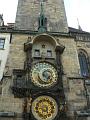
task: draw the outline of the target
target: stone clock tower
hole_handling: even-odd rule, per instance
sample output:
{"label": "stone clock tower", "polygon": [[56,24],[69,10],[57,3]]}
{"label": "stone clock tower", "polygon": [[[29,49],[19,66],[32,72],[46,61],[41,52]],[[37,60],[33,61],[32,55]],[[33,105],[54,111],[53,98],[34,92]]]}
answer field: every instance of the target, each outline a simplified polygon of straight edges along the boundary
{"label": "stone clock tower", "polygon": [[[15,29],[18,30],[27,30],[35,32],[36,30],[37,34],[32,38],[31,36],[29,37],[27,42],[24,43],[24,50],[26,54],[26,59],[25,61],[23,75],[21,71],[21,74],[27,79],[27,83],[22,83],[25,84],[27,89],[20,88],[22,89],[20,90],[17,87],[13,86],[13,93],[17,95],[16,91],[18,91],[18,95],[19,94],[23,95],[19,92],[25,93],[23,97],[27,98],[26,103],[23,111],[25,120],[27,119],[34,120],[53,120],[66,119],[66,115],[65,111],[63,114],[63,112],[65,108],[65,97],[63,88],[62,77],[63,72],[62,68],[61,59],[60,59],[65,47],[64,46],[64,45],[58,43],[57,40],[52,35],[46,34],[47,30],[49,32],[60,32],[67,33],[68,31],[67,22],[65,12],[64,4],[63,0],[19,0],[18,2],[18,6],[17,10],[16,19]],[[18,81],[20,80],[16,74],[20,74],[20,71],[14,70],[14,76],[16,76],[17,80]],[[32,98],[31,106],[27,106],[30,98]],[[26,115],[29,114],[29,116]]]}
{"label": "stone clock tower", "polygon": [[[18,5],[16,17],[16,26],[15,24],[16,29],[30,30],[37,31],[38,29],[38,24],[39,20],[38,19],[40,18],[38,18],[40,14],[40,1],[42,0],[19,0],[18,3]],[[67,32],[68,30],[67,22],[66,17],[65,11],[64,4],[63,0],[43,0],[44,8],[44,13],[47,19],[47,31],[54,32]]]}
{"label": "stone clock tower", "polygon": [[[77,41],[77,35],[75,38],[76,31],[72,35],[68,29],[66,17],[64,5],[64,0],[18,0],[18,4],[16,17],[15,28],[7,28],[5,32],[10,34],[10,48],[8,57],[0,86],[0,115],[0,120],[77,120],[76,112],[86,108],[87,103],[85,93],[83,78],[80,74],[80,67],[79,63],[78,56],[79,49],[81,50],[85,47],[77,48],[82,46]],[[1,43],[0,42],[2,48],[2,41]],[[81,39],[81,35],[79,34],[79,35]],[[83,120],[87,120],[82,118],[81,118]],[[88,50],[90,52],[89,47]],[[3,33],[3,28],[2,31]],[[86,51],[85,54],[86,56]],[[79,54],[82,55],[84,54]]]}

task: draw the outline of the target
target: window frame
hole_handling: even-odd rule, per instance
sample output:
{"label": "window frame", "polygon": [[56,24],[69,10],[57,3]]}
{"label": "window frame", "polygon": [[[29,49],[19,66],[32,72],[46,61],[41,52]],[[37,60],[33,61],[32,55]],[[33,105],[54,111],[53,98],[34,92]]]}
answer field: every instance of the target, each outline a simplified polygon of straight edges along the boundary
{"label": "window frame", "polygon": [[35,49],[34,52],[34,56],[36,57],[40,57],[40,50],[39,49]]}
{"label": "window frame", "polygon": [[[0,38],[0,49],[4,49],[5,45],[5,38]],[[2,43],[2,41],[3,41],[3,42]]]}
{"label": "window frame", "polygon": [[78,56],[80,68],[81,76],[86,77],[90,76],[89,75],[89,69],[87,56],[85,52],[81,51],[78,53]]}
{"label": "window frame", "polygon": [[[48,58],[52,58],[52,50],[47,50],[47,56]],[[48,55],[48,53],[49,53],[49,54]],[[50,56],[50,54],[51,54],[51,55]]]}

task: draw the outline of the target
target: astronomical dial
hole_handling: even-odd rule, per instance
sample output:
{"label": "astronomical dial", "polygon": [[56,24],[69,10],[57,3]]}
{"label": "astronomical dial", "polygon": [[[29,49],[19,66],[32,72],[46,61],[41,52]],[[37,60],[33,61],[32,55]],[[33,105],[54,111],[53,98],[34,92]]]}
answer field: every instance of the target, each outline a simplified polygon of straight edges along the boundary
{"label": "astronomical dial", "polygon": [[48,96],[41,96],[37,98],[33,101],[32,106],[32,112],[34,116],[37,120],[52,120],[56,117],[58,110],[58,109],[56,101],[52,98]]}
{"label": "astronomical dial", "polygon": [[56,82],[57,84],[57,76],[58,78],[57,72],[53,65],[50,64],[45,62],[41,62],[37,63],[32,67],[31,72],[31,79],[34,84],[40,87],[44,87],[45,88],[53,86]]}

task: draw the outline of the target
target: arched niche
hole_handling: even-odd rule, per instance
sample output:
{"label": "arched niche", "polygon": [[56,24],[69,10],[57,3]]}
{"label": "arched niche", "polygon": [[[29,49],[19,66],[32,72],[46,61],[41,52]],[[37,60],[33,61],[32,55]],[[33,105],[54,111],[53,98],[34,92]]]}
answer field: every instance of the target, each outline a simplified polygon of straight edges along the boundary
{"label": "arched niche", "polygon": [[55,48],[57,44],[57,43],[56,39],[53,37],[47,34],[42,34],[35,36],[32,40],[33,45],[37,40],[38,40],[50,42]]}
{"label": "arched niche", "polygon": [[59,55],[63,53],[65,47],[63,45],[59,45],[57,42],[57,41],[53,36],[46,34],[38,34],[37,36],[33,37],[33,39],[32,40],[27,42],[27,43],[24,44],[24,50],[28,52],[29,55],[30,51],[31,51],[32,56],[30,57],[34,58],[32,57],[36,57],[39,58],[37,57],[41,58],[39,57],[43,58],[41,57],[48,58],[52,58],[56,59],[58,55],[58,59],[59,57]]}
{"label": "arched niche", "polygon": [[33,46],[32,47],[32,57],[40,57],[51,58],[55,58],[56,56],[55,51],[56,45],[57,47],[57,43],[55,39],[56,38],[54,38],[51,36],[46,34],[43,34],[39,35],[33,38],[32,42]]}

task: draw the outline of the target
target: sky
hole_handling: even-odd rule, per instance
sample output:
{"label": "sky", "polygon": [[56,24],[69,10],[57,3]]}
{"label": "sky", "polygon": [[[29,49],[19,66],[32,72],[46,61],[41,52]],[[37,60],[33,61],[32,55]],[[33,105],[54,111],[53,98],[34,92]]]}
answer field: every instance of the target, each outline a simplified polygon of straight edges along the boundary
{"label": "sky", "polygon": [[[82,30],[90,32],[90,12],[89,14],[90,10],[90,0],[64,0],[66,13],[68,24],[69,28],[70,27],[78,28],[78,21],[80,26],[81,26]],[[8,23],[13,23],[15,22],[16,12],[17,8],[18,0],[0,0],[0,14],[3,14],[3,17],[6,25]]]}

